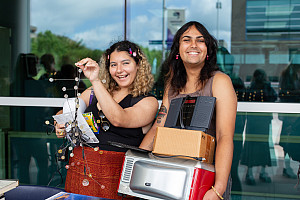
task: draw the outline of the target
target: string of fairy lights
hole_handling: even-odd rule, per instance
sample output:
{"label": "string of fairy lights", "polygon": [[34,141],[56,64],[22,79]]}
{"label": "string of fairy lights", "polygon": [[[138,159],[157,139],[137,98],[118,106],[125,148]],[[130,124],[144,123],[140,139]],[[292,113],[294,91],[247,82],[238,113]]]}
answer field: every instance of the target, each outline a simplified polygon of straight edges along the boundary
{"label": "string of fairy lights", "polygon": [[[83,170],[84,178],[81,184],[84,186],[90,185],[89,178],[96,182],[102,190],[106,187],[94,179],[86,158],[86,154],[84,150],[84,146],[90,147],[94,149],[94,151],[99,151],[99,147],[92,147],[86,142],[88,139],[86,135],[82,133],[78,124],[77,118],[79,105],[79,98],[81,94],[78,90],[79,90],[79,84],[81,80],[80,77],[81,77],[82,69],[78,69],[76,75],[75,79],[75,84],[73,88],[75,92],[75,115],[72,121],[65,123],[65,136],[63,144],[59,148],[55,154],[57,160],[66,162],[69,160],[68,157],[74,157],[74,148],[78,146],[82,148],[82,153],[83,163],[79,161],[69,163],[65,165],[65,169],[69,169],[74,166],[78,170],[82,170],[79,166],[83,164]],[[49,82],[61,81],[66,79],[49,78]],[[48,120],[44,122],[47,126],[51,126],[55,129],[55,125],[50,123]],[[69,90],[65,85],[61,88],[64,93]],[[68,99],[69,98],[68,94],[64,94],[64,98]],[[48,184],[48,185],[52,182],[52,177]]]}

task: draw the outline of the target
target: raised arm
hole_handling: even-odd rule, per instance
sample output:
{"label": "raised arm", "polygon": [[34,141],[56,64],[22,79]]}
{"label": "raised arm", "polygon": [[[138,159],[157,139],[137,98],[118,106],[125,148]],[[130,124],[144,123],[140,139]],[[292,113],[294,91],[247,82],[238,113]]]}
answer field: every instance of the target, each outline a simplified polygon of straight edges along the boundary
{"label": "raised arm", "polygon": [[150,96],[143,99],[131,107],[123,109],[118,103],[124,96],[120,95],[117,95],[113,98],[104,86],[98,76],[99,72],[99,65],[93,60],[89,58],[86,58],[75,64],[82,69],[85,75],[90,81],[92,84],[95,95],[98,101],[98,105],[105,115],[108,120],[115,126],[127,128],[131,128],[144,127],[152,122],[156,114],[158,107],[158,103],[156,98]]}
{"label": "raised arm", "polygon": [[[214,187],[217,192],[221,195],[225,192],[227,185],[228,178],[230,173],[233,154],[233,140],[235,125],[236,114],[237,104],[237,100],[235,92],[230,79],[227,75],[223,74],[216,74],[214,78],[213,85],[213,96],[216,97],[216,140],[215,165],[215,182]],[[204,199],[212,199],[216,198],[216,193],[211,189],[205,195]]]}

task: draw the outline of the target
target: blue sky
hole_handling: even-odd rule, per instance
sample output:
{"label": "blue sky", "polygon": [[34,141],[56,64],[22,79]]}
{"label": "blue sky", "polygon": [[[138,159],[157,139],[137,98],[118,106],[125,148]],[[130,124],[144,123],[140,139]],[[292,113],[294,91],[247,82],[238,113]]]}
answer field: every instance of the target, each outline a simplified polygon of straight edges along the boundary
{"label": "blue sky", "polygon": [[[114,41],[124,39],[124,26],[123,22],[124,16],[124,0],[66,0],[31,0],[31,25],[36,26],[38,32],[42,32],[49,30],[55,34],[66,36],[77,41],[82,40],[86,46],[95,49],[105,49]],[[161,49],[161,45],[153,45],[149,46],[149,40],[162,40],[162,0],[127,0],[128,10],[128,24],[127,29],[128,31],[127,38],[141,45],[153,48]],[[205,25],[212,34],[217,38],[217,13],[216,4],[217,0],[165,0],[165,4],[168,9],[174,8],[185,9],[185,15],[186,21],[196,20]],[[230,47],[231,27],[231,0],[219,0],[222,4],[222,9],[219,10],[219,39],[223,39]]]}

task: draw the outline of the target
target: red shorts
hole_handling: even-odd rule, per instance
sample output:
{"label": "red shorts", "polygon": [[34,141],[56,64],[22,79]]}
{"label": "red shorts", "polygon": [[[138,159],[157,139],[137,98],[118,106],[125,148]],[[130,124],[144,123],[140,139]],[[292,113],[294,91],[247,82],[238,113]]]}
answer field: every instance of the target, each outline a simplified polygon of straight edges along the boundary
{"label": "red shorts", "polygon": [[[77,147],[73,149],[74,157],[70,157],[69,164],[68,163],[69,168],[67,172],[65,187],[66,192],[99,197],[113,199],[121,199],[123,197],[117,195],[117,193],[119,182],[121,170],[125,153],[123,152],[106,151],[102,150],[95,151],[93,148],[87,147],[81,148],[83,147]],[[129,198],[124,198],[122,199],[131,199]],[[84,159],[82,158],[84,153]]]}

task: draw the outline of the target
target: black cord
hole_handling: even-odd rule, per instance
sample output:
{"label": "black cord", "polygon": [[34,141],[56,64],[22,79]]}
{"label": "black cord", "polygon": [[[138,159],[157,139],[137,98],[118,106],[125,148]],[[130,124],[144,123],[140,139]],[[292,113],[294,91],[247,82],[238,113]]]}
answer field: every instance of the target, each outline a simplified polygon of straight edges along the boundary
{"label": "black cord", "polygon": [[169,156],[157,154],[153,154],[152,151],[150,154],[157,157],[162,158],[171,158],[176,157],[174,158],[178,157],[182,157],[189,158],[199,161],[202,161],[207,160],[205,158],[201,157],[195,157],[183,155],[175,155]]}
{"label": "black cord", "polygon": [[56,128],[51,126],[52,129],[49,131],[50,128],[49,125],[46,125],[46,134],[49,135],[51,135],[54,131],[55,129]]}
{"label": "black cord", "polygon": [[[47,120],[46,122],[49,122],[45,124],[42,126],[46,126],[46,133],[47,135],[51,135],[55,130],[55,126],[52,124]],[[51,127],[51,129],[49,128]],[[50,129],[50,132],[49,130]]]}
{"label": "black cord", "polygon": [[[82,156],[83,160],[85,160],[84,149],[83,145],[82,147]],[[84,175],[86,175],[86,163],[84,161]]]}
{"label": "black cord", "polygon": [[63,185],[63,179],[62,175],[60,171],[63,167],[59,167],[58,164],[58,159],[56,153],[55,156],[55,163],[56,161],[57,170],[52,174],[51,178],[48,183],[47,186],[50,186],[51,182],[52,182],[55,175],[57,172],[60,176],[61,181],[58,185],[54,186],[57,187],[61,185],[62,183]]}
{"label": "black cord", "polygon": [[[57,168],[57,169],[52,175],[50,181],[49,181],[47,186],[49,186],[53,180],[54,177],[57,172],[60,176],[61,181],[56,187],[60,186],[64,182],[63,177],[60,171],[63,167],[59,167],[58,160],[57,152],[54,154],[55,158],[55,164]],[[63,146],[62,150],[67,149],[69,146],[68,142],[66,138],[63,138],[63,145],[62,143],[61,147]],[[65,161],[61,161],[61,162],[65,162],[69,160],[69,155],[66,151],[65,156],[66,156]]]}

